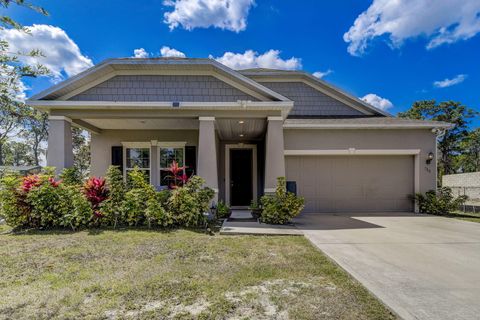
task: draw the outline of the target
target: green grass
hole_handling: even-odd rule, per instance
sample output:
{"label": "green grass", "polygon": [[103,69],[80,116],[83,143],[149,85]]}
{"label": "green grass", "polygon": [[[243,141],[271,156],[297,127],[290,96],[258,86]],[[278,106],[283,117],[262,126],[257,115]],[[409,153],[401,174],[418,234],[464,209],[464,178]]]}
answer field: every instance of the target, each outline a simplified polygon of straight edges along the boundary
{"label": "green grass", "polygon": [[450,213],[447,217],[468,221],[480,223],[480,213],[466,212],[457,211],[457,212]]}
{"label": "green grass", "polygon": [[190,231],[161,232],[142,230],[114,231],[108,230],[93,230],[74,233],[66,232],[42,232],[0,235],[0,319],[77,319],[81,318],[94,319],[259,319],[390,319],[395,317],[363,287],[318,251],[304,237],[212,236]]}

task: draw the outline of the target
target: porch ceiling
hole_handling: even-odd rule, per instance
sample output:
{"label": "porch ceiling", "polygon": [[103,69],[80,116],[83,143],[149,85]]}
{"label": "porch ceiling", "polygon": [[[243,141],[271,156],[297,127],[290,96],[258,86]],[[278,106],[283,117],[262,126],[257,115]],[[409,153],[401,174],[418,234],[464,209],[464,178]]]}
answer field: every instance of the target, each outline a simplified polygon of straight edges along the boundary
{"label": "porch ceiling", "polygon": [[257,139],[262,138],[266,130],[267,123],[265,119],[254,119],[250,118],[244,119],[238,118],[236,119],[218,119],[216,122],[216,126],[219,137],[223,140],[246,140]]}

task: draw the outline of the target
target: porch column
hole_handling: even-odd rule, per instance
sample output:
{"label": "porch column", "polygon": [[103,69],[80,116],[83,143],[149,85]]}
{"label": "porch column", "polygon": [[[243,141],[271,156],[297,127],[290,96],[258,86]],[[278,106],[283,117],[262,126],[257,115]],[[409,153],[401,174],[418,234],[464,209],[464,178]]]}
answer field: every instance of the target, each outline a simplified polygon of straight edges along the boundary
{"label": "porch column", "polygon": [[65,168],[73,167],[73,147],[72,142],[71,119],[63,116],[49,116],[49,124],[47,158],[47,166],[51,166],[56,168],[56,173],[59,174]]}
{"label": "porch column", "polygon": [[275,188],[277,185],[277,178],[285,176],[284,142],[283,123],[283,117],[268,117],[267,122],[268,120],[265,147],[265,176],[264,193],[266,194],[275,192]]}
{"label": "porch column", "polygon": [[215,191],[214,201],[218,201],[218,179],[217,156],[215,130],[215,117],[199,117],[199,132],[198,155],[198,160],[197,171],[198,175],[205,179],[206,185]]}

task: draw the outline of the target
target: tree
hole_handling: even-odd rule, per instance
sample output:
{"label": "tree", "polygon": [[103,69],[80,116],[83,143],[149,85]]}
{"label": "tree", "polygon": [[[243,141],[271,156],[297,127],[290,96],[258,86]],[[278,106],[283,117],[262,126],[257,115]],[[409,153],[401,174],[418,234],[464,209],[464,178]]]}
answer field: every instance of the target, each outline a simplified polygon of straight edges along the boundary
{"label": "tree", "polygon": [[90,138],[89,134],[85,131],[77,127],[72,127],[72,137],[74,160],[74,166],[83,177],[88,176],[90,169]]}
{"label": "tree", "polygon": [[463,152],[456,157],[457,165],[462,172],[473,172],[480,171],[480,127],[468,133],[470,134],[461,141],[460,146]]}
{"label": "tree", "polygon": [[35,165],[39,165],[40,161],[40,156],[45,152],[42,148],[42,143],[46,141],[48,136],[48,114],[34,109],[30,109],[24,119],[23,124],[25,130],[23,130],[21,136],[26,139],[29,143],[32,149]]}
{"label": "tree", "polygon": [[32,155],[30,146],[28,144],[18,141],[10,141],[4,145],[4,165],[16,166],[33,165],[35,161],[33,155]]}
{"label": "tree", "polygon": [[[9,136],[18,130],[18,126],[20,122],[26,114],[26,109],[23,101],[25,97],[24,91],[26,87],[21,80],[25,77],[36,77],[42,75],[46,75],[50,72],[42,64],[29,65],[22,63],[20,57],[35,57],[42,56],[41,52],[37,50],[33,50],[29,52],[10,52],[8,42],[4,40],[0,40],[0,165],[4,164],[3,154],[2,150],[8,140]],[[0,0],[0,7],[7,9],[10,5],[14,4],[34,10],[44,15],[48,14],[44,9],[25,2],[24,0]],[[14,28],[27,33],[30,31],[6,15],[0,16],[0,30],[8,28]]]}
{"label": "tree", "polygon": [[462,152],[461,143],[468,134],[468,126],[470,119],[477,115],[475,111],[463,105],[459,102],[449,101],[442,102],[437,104],[435,100],[416,101],[410,109],[405,112],[399,113],[398,116],[404,118],[427,120],[443,121],[453,124],[453,127],[445,131],[444,135],[439,137],[437,146],[440,153],[439,166],[439,175],[455,173],[455,157]]}

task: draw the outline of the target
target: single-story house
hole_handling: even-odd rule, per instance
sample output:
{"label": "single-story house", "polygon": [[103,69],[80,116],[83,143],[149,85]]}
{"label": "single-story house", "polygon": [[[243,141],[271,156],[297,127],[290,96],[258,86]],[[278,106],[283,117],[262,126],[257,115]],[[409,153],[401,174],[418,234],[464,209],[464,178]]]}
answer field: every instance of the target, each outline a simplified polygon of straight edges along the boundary
{"label": "single-story house", "polygon": [[372,106],[305,72],[264,69],[233,70],[211,59],[172,58],[139,59],[124,58],[107,60],[32,97],[27,104],[50,114],[47,164],[62,169],[73,164],[71,126],[79,126],[91,132],[91,175],[102,176],[110,165],[119,165],[125,175],[136,166],[145,172],[153,185],[160,186],[168,183],[164,169],[174,160],[188,167],[187,174],[199,174],[216,193],[216,197],[235,207],[247,206],[263,194],[274,192],[277,177],[286,176],[287,180],[296,182],[296,191],[306,199],[306,212],[375,211],[410,211],[414,209],[408,195],[436,188],[436,135],[449,127],[446,123],[400,119]]}

